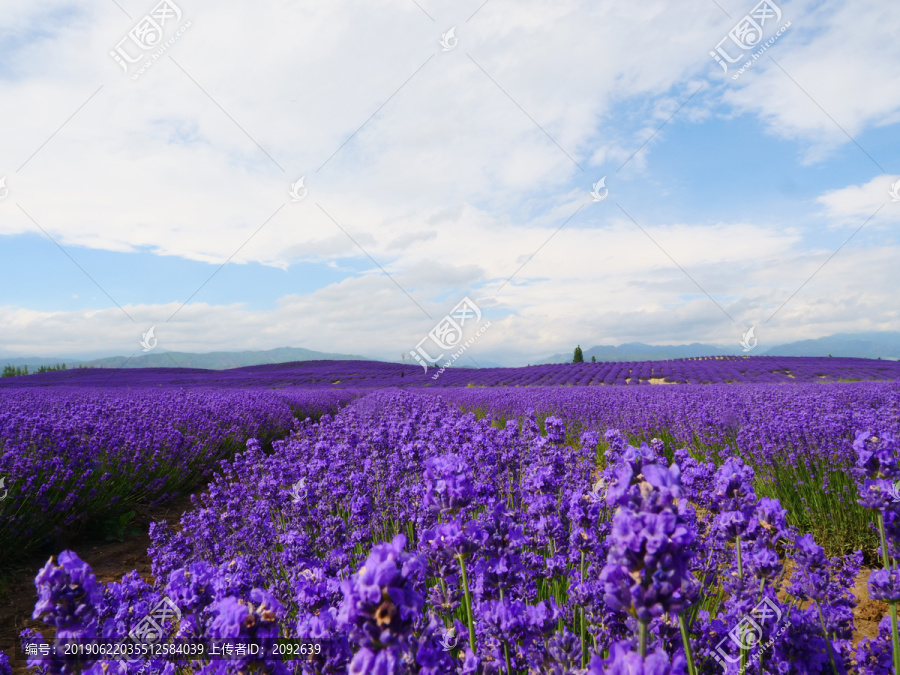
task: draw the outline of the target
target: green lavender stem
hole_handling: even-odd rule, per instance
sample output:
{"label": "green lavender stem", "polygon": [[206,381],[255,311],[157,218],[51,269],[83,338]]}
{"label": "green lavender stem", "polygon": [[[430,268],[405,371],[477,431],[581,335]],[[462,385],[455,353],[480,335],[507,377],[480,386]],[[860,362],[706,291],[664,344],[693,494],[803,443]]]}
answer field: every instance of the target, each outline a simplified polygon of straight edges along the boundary
{"label": "green lavender stem", "polygon": [[[502,642],[506,667],[507,675],[512,675],[511,663],[510,662],[508,644],[505,638]],[[499,588],[500,598],[501,604],[504,600],[503,588]]]}
{"label": "green lavender stem", "polygon": [[689,675],[698,675],[693,660],[686,618],[681,612],[678,616],[679,625],[686,658]]}
{"label": "green lavender stem", "polygon": [[648,637],[648,630],[647,621],[641,620],[639,624],[639,652],[642,659],[646,657]]}
{"label": "green lavender stem", "polygon": [[[743,635],[744,629],[742,625],[740,639],[740,672],[742,673],[746,672],[747,663],[749,652],[744,646]],[[744,578],[743,572],[741,540],[739,536],[736,539],[736,552],[738,571],[738,576],[742,586]]]}
{"label": "green lavender stem", "polygon": [[820,624],[822,628],[823,634],[826,640],[830,664],[835,675],[838,675],[838,673],[833,655],[830,638],[826,630],[820,604],[816,602]]}
{"label": "green lavender stem", "polygon": [[476,645],[472,609],[471,596],[467,579],[466,567],[464,558],[461,554],[457,554],[457,558],[460,564],[461,572],[461,578],[463,586],[467,617],[470,645],[473,654],[474,654]]}
{"label": "green lavender stem", "polygon": [[[898,633],[898,625],[897,602],[889,602],[889,608],[891,619],[891,624],[893,648],[893,657],[894,675],[900,675],[900,633]],[[892,567],[888,553],[886,534],[884,524],[883,514],[880,510],[877,514],[877,523],[881,542],[883,563],[886,570],[890,571]]]}
{"label": "green lavender stem", "polygon": [[[580,607],[580,618],[581,658],[581,667],[585,668],[587,664],[586,629],[586,623],[584,607]],[[581,554],[580,571],[582,584],[584,581],[584,550]]]}

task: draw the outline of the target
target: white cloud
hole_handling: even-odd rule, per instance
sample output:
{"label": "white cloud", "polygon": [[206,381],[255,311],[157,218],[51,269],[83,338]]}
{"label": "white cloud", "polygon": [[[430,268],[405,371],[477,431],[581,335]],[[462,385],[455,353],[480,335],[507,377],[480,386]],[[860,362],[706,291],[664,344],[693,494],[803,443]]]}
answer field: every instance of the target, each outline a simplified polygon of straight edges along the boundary
{"label": "white cloud", "polygon": [[877,213],[872,224],[876,226],[885,223],[894,223],[900,220],[900,198],[893,202],[891,191],[895,184],[900,195],[900,175],[880,175],[863,184],[850,186],[825,192],[816,201],[823,206],[826,216],[838,224],[858,227]]}
{"label": "white cloud", "polygon": [[[763,119],[769,131],[780,138],[801,141],[808,144],[806,162],[819,161],[858,136],[868,128],[885,126],[900,121],[900,88],[890,85],[900,79],[900,46],[896,39],[896,14],[894,8],[877,0],[861,0],[853,3],[842,0],[798,0],[784,4],[784,20],[793,24],[738,81],[726,80],[727,89],[722,99],[742,113],[751,113]],[[872,154],[876,162],[887,161],[876,146],[864,149]],[[872,169],[879,170],[875,163],[870,163]]]}
{"label": "white cloud", "polygon": [[[734,326],[613,203],[590,204],[587,189],[605,173],[611,182],[637,176],[654,181],[653,152],[673,132],[676,122],[661,126],[704,83],[696,97],[678,112],[678,122],[699,126],[714,116],[754,114],[776,135],[808,145],[807,162],[825,158],[838,144],[856,150],[804,93],[765,58],[735,83],[718,86],[701,79],[717,69],[708,52],[733,24],[712,2],[687,13],[682,6],[657,0],[639,4],[492,0],[469,21],[479,2],[465,8],[424,5],[433,22],[411,0],[266,1],[250,7],[228,0],[213,9],[194,0],[180,1],[192,26],[169,52],[135,83],[123,75],[107,52],[155,2],[122,1],[132,20],[111,3],[12,0],[0,19],[0,30],[15,37],[7,45],[9,69],[0,76],[0,175],[8,174],[11,197],[0,205],[0,236],[37,231],[19,205],[62,246],[85,246],[109,251],[147,250],[218,265],[233,255],[233,262],[286,267],[299,261],[326,261],[339,270],[361,260],[366,272],[303,296],[284,295],[273,312],[238,305],[185,307],[171,324],[159,329],[160,344],[174,349],[267,348],[289,344],[322,350],[391,355],[414,344],[434,324],[359,250],[357,243],[435,318],[468,291],[503,313],[477,346],[495,359],[521,355],[530,359],[568,345],[576,334],[614,340],[725,342],[775,309],[831,252],[796,224],[781,228],[757,218],[706,213],[642,223],[640,204],[623,204],[660,245],[737,320]],[[770,53],[850,135],[897,122],[900,91],[888,85],[900,74],[888,11],[877,3],[797,0],[789,5],[793,27]],[[810,337],[829,326],[892,325],[888,290],[874,275],[890,269],[891,243],[874,252],[862,240],[843,251],[778,315],[780,335]],[[134,346],[142,330],[166,319],[178,306],[143,306],[138,299],[125,307],[141,317],[139,327],[115,309],[41,314],[29,308],[0,307],[10,329],[0,343],[4,351],[74,352],[86,341],[117,353]],[[818,202],[834,225],[850,224],[888,199],[886,175],[820,195]],[[441,33],[456,24],[459,45],[444,54],[438,44]],[[308,197],[292,204],[287,193],[290,184],[305,175]],[[102,84],[100,91],[55,136],[50,136]],[[496,289],[536,251],[541,250],[499,293]],[[646,142],[616,179],[613,172]],[[39,146],[46,144],[19,173],[15,171]],[[553,234],[583,204],[572,223]],[[875,314],[867,320],[853,302]]]}

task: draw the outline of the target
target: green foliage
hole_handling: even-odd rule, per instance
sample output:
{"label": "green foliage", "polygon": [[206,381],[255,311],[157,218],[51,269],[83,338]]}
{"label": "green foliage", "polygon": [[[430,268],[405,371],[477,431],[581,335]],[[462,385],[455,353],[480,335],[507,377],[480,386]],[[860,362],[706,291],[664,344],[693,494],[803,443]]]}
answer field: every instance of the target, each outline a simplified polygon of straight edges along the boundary
{"label": "green foliage", "polygon": [[66,363],[58,364],[54,366],[40,366],[36,372],[41,373],[57,371],[66,370]]}
{"label": "green foliage", "polygon": [[579,344],[574,350],[573,363],[584,363],[583,353]]}
{"label": "green foliage", "polygon": [[[28,366],[21,367],[8,364],[4,367],[0,377],[9,377],[27,375],[29,374]],[[41,373],[65,370],[67,364],[63,363],[52,366],[41,366],[34,372]]]}
{"label": "green foliage", "polygon": [[131,524],[136,515],[135,511],[131,510],[119,515],[118,517],[105,520],[102,525],[106,541],[116,541],[123,542],[129,536],[136,536],[142,534],[142,529]]}

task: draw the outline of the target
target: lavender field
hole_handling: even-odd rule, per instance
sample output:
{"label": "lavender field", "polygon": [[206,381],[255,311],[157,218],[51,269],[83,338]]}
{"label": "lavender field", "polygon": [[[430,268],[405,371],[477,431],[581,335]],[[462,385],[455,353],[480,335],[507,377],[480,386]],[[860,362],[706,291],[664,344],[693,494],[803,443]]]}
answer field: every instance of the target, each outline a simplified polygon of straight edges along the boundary
{"label": "lavender field", "polygon": [[[846,359],[759,359],[619,364],[579,364],[479,371],[449,370],[431,387],[407,366],[353,362],[286,364],[224,371],[64,371],[10,379],[0,387],[0,471],[8,494],[0,503],[0,564],[48,548],[52,557],[36,575],[34,615],[47,629],[21,631],[17,669],[43,673],[582,673],[601,674],[826,673],[895,674],[899,657],[896,605],[900,598],[900,383],[895,363]],[[179,520],[151,526],[150,576],[132,571],[117,581],[98,582],[76,533],[136,505],[163,503],[194,492],[193,506]],[[881,612],[877,631],[861,639],[856,622],[862,601]],[[111,656],[109,649],[142,642],[157,645],[157,653]],[[65,531],[76,542],[66,551],[51,548]],[[629,386],[659,376],[678,386]],[[227,658],[211,653],[225,643],[236,648]]]}
{"label": "lavender field", "polygon": [[637,2],[610,0],[111,0],[10,0],[0,22],[0,675],[900,675],[900,314],[897,294],[900,224],[900,5],[886,0]]}
{"label": "lavender field", "polygon": [[369,361],[311,361],[289,364],[271,364],[218,371],[184,368],[154,368],[66,370],[44,373],[37,377],[0,379],[0,386],[35,386],[64,385],[114,387],[155,386],[274,387],[291,386],[345,388],[368,388],[424,386],[433,387],[493,387],[582,385],[711,384],[715,383],[768,384],[811,382],[890,381],[900,380],[900,361],[845,358],[762,357],[730,356],[635,362],[610,362],[539,365],[515,368],[451,368],[443,371],[433,368],[424,372],[418,366]]}

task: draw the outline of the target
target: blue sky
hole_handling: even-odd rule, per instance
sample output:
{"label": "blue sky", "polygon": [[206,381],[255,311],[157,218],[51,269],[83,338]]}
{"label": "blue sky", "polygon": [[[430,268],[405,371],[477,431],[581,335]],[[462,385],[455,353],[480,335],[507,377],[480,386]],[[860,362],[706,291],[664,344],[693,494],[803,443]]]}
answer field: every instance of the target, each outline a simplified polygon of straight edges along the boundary
{"label": "blue sky", "polygon": [[[137,63],[125,73],[109,53],[119,45],[127,56],[153,54],[128,38],[129,31],[162,5],[134,0],[67,2],[14,0],[0,22],[0,171],[9,191],[0,204],[0,355],[132,354],[151,325],[163,349],[201,352],[292,346],[394,359],[413,348],[464,296],[473,299],[491,325],[471,348],[473,357],[514,366],[582,344],[706,342],[734,346],[752,325],[762,346],[842,332],[900,329],[896,296],[900,204],[889,192],[900,176],[900,53],[897,10],[882,2],[779,2],[780,19],[763,26],[763,42],[790,20],[790,25],[736,81],[724,75],[709,53],[756,4],[752,2],[692,0],[690,9],[665,3],[555,2],[383,0],[327,3],[263,0],[252,8],[227,0],[213,10],[193,0],[174,0],[161,27],[171,47],[135,80]],[[589,190],[604,175],[609,196],[594,203]],[[292,202],[290,186],[303,176],[306,196]],[[453,26],[456,40],[445,52],[439,40]]]}

